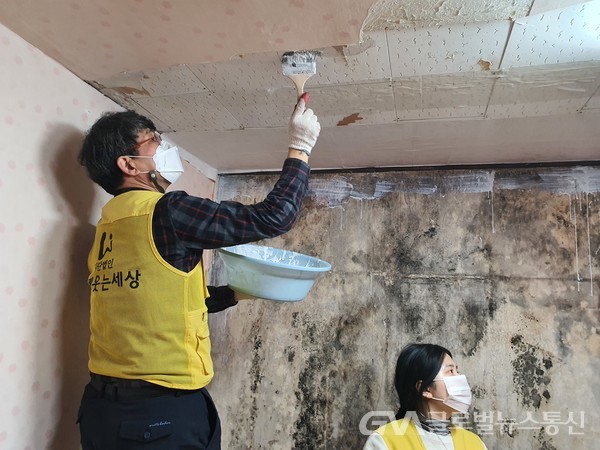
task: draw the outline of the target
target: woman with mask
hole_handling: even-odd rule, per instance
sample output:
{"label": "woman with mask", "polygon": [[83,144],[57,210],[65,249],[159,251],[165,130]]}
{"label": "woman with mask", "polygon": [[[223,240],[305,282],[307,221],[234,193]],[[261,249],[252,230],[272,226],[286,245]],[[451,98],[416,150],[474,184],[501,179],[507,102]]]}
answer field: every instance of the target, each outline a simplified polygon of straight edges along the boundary
{"label": "woman with mask", "polygon": [[443,449],[450,450],[486,450],[485,445],[476,434],[451,424],[450,418],[452,414],[467,412],[471,403],[472,394],[465,376],[458,373],[458,368],[449,351],[443,347],[433,344],[409,344],[401,351],[397,363],[395,377],[395,385],[400,401],[400,408],[396,416],[396,420],[377,429],[368,439],[363,450],[385,450],[408,449],[431,450]]}

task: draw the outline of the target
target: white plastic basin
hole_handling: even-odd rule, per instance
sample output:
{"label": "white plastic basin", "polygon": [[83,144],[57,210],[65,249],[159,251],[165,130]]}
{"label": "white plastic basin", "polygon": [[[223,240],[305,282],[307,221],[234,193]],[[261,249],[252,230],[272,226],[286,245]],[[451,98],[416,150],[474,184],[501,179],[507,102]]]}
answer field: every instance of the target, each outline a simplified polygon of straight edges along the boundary
{"label": "white plastic basin", "polygon": [[291,251],[250,244],[234,246],[218,249],[225,266],[228,284],[233,290],[249,295],[265,299],[281,301],[299,301],[306,297],[318,275],[331,269],[331,265],[323,260]]}

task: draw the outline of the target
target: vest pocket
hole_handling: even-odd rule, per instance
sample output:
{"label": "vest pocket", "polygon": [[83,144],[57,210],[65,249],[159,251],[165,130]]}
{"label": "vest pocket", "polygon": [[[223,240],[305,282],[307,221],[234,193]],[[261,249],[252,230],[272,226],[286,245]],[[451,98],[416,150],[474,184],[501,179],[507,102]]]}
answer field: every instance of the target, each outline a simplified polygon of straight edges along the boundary
{"label": "vest pocket", "polygon": [[199,310],[189,313],[190,323],[190,336],[194,339],[195,351],[199,359],[200,369],[203,375],[208,376],[213,375],[213,366],[210,354],[210,345],[208,319],[208,313],[206,309],[202,310]]}

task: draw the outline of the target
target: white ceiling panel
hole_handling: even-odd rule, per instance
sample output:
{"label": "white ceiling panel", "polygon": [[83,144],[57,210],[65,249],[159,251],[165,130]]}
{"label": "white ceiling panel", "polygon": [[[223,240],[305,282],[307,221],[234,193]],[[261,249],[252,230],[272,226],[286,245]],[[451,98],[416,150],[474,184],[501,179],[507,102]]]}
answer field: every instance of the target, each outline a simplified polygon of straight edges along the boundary
{"label": "white ceiling panel", "polygon": [[259,128],[280,127],[287,126],[288,120],[295,103],[297,95],[295,87],[293,85],[283,88],[275,88],[267,90],[249,90],[244,92],[236,90],[223,90],[215,94],[219,101],[244,128]]}
{"label": "white ceiling panel", "polygon": [[584,110],[593,110],[600,109],[600,89],[597,89],[595,93],[589,100],[586,104],[584,108]]}
{"label": "white ceiling panel", "polygon": [[172,130],[177,131],[226,130],[238,129],[242,126],[213,95],[204,93],[205,94],[191,94],[175,96],[153,97],[140,98],[135,101],[152,114],[159,115]]}
{"label": "white ceiling panel", "polygon": [[208,90],[186,65],[180,65],[171,67],[153,70],[145,70],[142,78],[141,83],[145,90],[153,97],[205,92]]}
{"label": "white ceiling panel", "polygon": [[156,128],[161,132],[168,132],[173,130],[170,126],[165,123],[155,115],[141,106],[132,98],[119,91],[113,90],[114,89],[103,88],[96,86],[102,93],[123,107],[127,109],[135,111],[140,114],[143,115],[152,120]]}
{"label": "white ceiling panel", "polygon": [[251,55],[247,57],[237,58],[230,61],[213,64],[191,66],[190,70],[211,90],[219,101],[244,128],[262,128],[286,126],[296,98],[294,83],[281,73],[281,58],[276,52],[262,55]]}
{"label": "white ceiling panel", "polygon": [[273,0],[181,1],[145,0],[141,1],[103,0],[104,7],[98,10],[97,2],[6,0],[0,1],[0,22],[94,86],[121,105],[150,117],[160,131],[170,131],[169,136],[189,137],[182,146],[219,171],[279,170],[287,141],[287,125],[296,97],[293,82],[282,75],[281,54],[285,51],[318,49],[323,53],[317,60],[317,74],[309,79],[305,89],[312,94],[310,104],[321,120],[322,131],[310,165],[317,168],[553,161],[600,159],[600,0],[327,0],[279,1]]}
{"label": "white ceiling panel", "polygon": [[247,92],[260,91],[285,87],[293,86],[292,82],[282,74],[281,57],[278,53],[272,52],[262,54],[248,55],[223,62],[211,64],[190,65],[190,69],[209,90],[221,96],[224,92],[234,92],[242,94]]}
{"label": "white ceiling panel", "polygon": [[322,54],[317,60],[318,73],[309,79],[307,86],[351,83],[375,81],[391,78],[391,74],[387,48],[386,35],[384,31],[364,33],[361,44],[345,47],[322,49]]}
{"label": "white ceiling panel", "polygon": [[[545,11],[556,9],[562,9],[566,7],[578,4],[584,3],[584,0],[535,0],[528,15],[536,15]],[[521,14],[520,17],[524,16],[526,14]]]}
{"label": "white ceiling panel", "polygon": [[394,82],[394,90],[397,114],[399,120],[442,118],[478,117],[483,116],[490,96],[495,77],[491,75],[482,74],[475,72],[466,72],[455,74],[424,76],[399,80]]}
{"label": "white ceiling panel", "polygon": [[317,113],[322,127],[350,126],[378,123],[393,123],[396,118],[392,86],[390,81],[382,83],[375,83],[351,85],[339,85],[323,87],[316,87],[311,89],[311,95],[310,104]]}
{"label": "white ceiling panel", "polygon": [[180,65],[165,68],[132,73],[127,72],[111,77],[98,80],[96,83],[104,88],[119,92],[133,99],[141,98],[151,96],[156,97],[160,96],[207,92],[208,90],[186,65]]}
{"label": "white ceiling panel", "polygon": [[410,76],[488,70],[497,68],[501,60],[502,54],[508,35],[510,24],[509,20],[483,23],[445,26],[441,26],[407,31],[387,31],[392,77],[396,78]]}
{"label": "white ceiling panel", "polygon": [[567,63],[600,59],[600,1],[592,1],[519,19],[515,21],[505,53],[501,68],[506,69],[513,67],[534,66],[549,64]]}
{"label": "white ceiling panel", "polygon": [[487,113],[487,117],[510,117],[543,116],[556,114],[573,113],[579,112],[596,90],[600,82],[600,62],[580,63],[574,66],[557,65],[541,67],[517,68],[500,75],[496,83]]}
{"label": "white ceiling panel", "polygon": [[520,102],[501,104],[494,104],[490,103],[486,115],[489,118],[511,118],[520,117],[543,116],[549,116],[564,113],[574,113],[581,109],[585,102],[580,99],[564,99],[562,100],[555,100],[539,101],[524,103]]}

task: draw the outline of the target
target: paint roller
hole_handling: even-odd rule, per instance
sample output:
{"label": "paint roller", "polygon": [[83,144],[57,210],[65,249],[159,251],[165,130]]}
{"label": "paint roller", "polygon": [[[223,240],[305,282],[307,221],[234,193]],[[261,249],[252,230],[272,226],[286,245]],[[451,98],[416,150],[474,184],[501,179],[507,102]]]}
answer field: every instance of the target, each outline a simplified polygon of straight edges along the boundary
{"label": "paint roller", "polygon": [[321,55],[319,51],[297,51],[295,52],[287,52],[282,55],[282,69],[283,75],[291,79],[294,83],[296,87],[298,95],[298,99],[303,96],[308,104],[308,94],[304,94],[304,85],[309,78],[316,74],[316,57]]}

